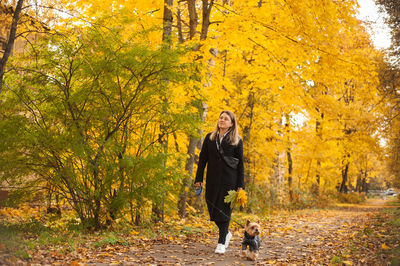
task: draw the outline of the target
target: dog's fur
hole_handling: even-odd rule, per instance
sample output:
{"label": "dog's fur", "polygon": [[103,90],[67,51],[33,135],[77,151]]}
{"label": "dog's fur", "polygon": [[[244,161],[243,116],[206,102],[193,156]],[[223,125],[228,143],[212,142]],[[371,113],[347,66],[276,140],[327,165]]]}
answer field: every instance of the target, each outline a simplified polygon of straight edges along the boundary
{"label": "dog's fur", "polygon": [[[259,250],[261,242],[259,234],[260,234],[261,228],[259,224],[259,222],[251,222],[247,220],[245,228],[244,237],[242,243],[242,254],[248,259],[255,261],[258,257]],[[249,250],[247,250],[247,247],[249,247]]]}

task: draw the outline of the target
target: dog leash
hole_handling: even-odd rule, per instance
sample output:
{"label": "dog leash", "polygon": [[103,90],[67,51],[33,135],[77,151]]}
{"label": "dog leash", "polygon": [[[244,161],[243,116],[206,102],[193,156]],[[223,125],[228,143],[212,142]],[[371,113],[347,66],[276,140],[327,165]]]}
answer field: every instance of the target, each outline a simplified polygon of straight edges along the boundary
{"label": "dog leash", "polygon": [[[205,197],[206,201],[210,204],[222,214],[227,218],[232,221],[238,225],[242,228],[246,228],[244,226],[233,219],[225,214],[224,212],[217,207]],[[233,208],[232,209],[233,211]]]}

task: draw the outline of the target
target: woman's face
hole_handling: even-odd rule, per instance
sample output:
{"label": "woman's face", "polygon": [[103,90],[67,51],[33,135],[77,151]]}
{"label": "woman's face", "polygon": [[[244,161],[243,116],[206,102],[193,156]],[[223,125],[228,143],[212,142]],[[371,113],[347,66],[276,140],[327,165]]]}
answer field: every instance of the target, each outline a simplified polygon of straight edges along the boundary
{"label": "woman's face", "polygon": [[222,113],[219,118],[218,123],[219,128],[222,129],[229,129],[233,124],[231,119],[229,115],[225,113]]}

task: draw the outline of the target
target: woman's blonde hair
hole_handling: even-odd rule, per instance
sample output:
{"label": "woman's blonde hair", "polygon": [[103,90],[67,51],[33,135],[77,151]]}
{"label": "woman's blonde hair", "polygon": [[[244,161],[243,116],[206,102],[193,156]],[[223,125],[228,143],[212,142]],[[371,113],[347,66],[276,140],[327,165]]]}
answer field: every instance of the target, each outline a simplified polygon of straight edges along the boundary
{"label": "woman's blonde hair", "polygon": [[[227,136],[228,137],[228,141],[233,145],[237,145],[239,142],[240,138],[238,130],[237,120],[236,117],[233,112],[225,110],[220,113],[219,117],[223,114],[225,113],[226,114],[230,117],[232,124],[232,125]],[[211,132],[210,138],[211,140],[215,140],[215,138],[220,129],[217,121],[217,124],[215,130]]]}

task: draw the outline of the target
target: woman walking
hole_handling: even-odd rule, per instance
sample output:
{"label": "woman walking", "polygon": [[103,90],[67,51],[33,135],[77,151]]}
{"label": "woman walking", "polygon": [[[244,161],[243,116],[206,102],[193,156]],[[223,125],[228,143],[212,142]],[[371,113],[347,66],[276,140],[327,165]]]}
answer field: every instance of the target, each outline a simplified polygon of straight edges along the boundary
{"label": "woman walking", "polygon": [[215,253],[224,254],[232,236],[228,229],[232,210],[229,203],[224,203],[224,198],[230,190],[239,190],[244,189],[243,144],[238,132],[237,119],[231,111],[221,111],[216,127],[214,131],[206,135],[200,153],[198,167],[195,182],[195,187],[199,189],[203,187],[203,180],[204,170],[207,164],[206,187],[205,196],[210,218],[210,220],[215,222],[219,229],[219,238]]}

